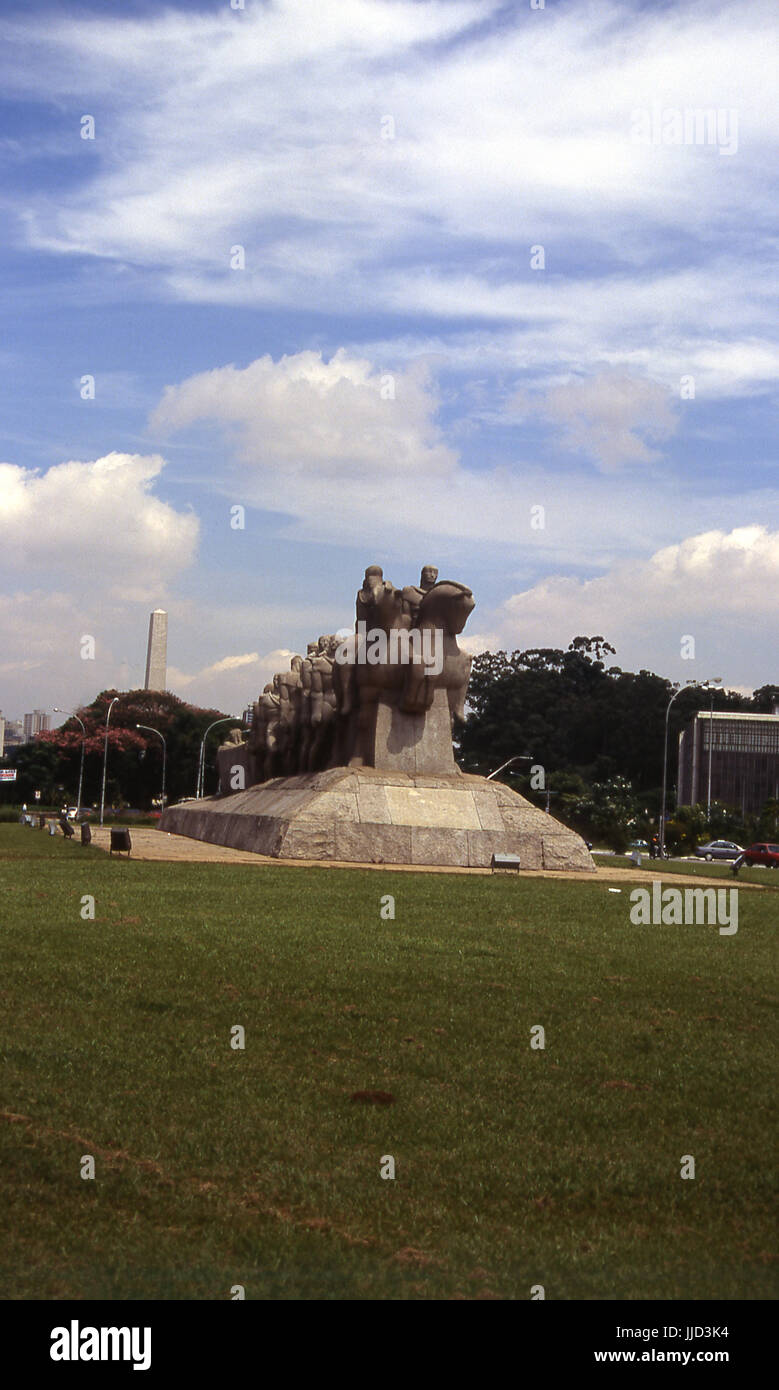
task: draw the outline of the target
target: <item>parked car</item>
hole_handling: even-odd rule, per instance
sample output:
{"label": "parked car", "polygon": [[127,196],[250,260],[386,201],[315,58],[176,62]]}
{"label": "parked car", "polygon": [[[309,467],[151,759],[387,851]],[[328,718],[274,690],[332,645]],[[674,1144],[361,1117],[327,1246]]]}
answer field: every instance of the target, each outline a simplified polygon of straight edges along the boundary
{"label": "parked car", "polygon": [[743,853],[742,847],[731,841],[721,839],[711,841],[704,845],[696,847],[695,855],[708,861],[715,860],[733,860]]}
{"label": "parked car", "polygon": [[773,843],[755,843],[743,851],[743,862],[745,866],[750,867],[755,865],[772,868],[779,867],[779,844]]}

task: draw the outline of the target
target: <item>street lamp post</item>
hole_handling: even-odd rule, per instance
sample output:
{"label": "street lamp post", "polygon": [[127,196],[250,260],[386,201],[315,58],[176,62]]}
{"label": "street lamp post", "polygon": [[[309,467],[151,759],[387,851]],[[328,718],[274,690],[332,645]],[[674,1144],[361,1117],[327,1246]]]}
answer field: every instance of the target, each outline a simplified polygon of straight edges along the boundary
{"label": "street lamp post", "polygon": [[242,722],[236,717],[232,716],[228,716],[215,721],[206,729],[201,743],[196,791],[196,797],[200,798],[203,794],[205,755],[205,746],[208,735],[212,729],[222,722],[231,722],[238,725]]}
{"label": "street lamp post", "polygon": [[486,780],[490,780],[496,776],[500,772],[516,761],[526,760],[532,762],[533,758],[533,755],[516,755],[505,762],[487,776]]}
{"label": "street lamp post", "polygon": [[136,728],[154,733],[161,738],[163,749],[162,778],[161,802],[162,812],[165,808],[166,794],[166,740],[163,734],[150,726],[145,726],[141,724],[136,724]]}
{"label": "street lamp post", "polygon": [[100,821],[100,826],[103,827],[106,781],[107,760],[108,746],[108,736],[110,716],[114,704],[118,702],[119,697],[114,697],[111,701],[107,710],[104,747],[101,798]]}
{"label": "street lamp post", "polygon": [[[667,762],[669,719],[672,704],[685,687],[678,686],[669,700],[666,711],[665,722],[662,791],[660,818],[659,852],[662,859],[665,845],[666,805],[667,783]],[[686,681],[686,687],[693,686],[698,683],[693,680]]]}
{"label": "street lamp post", "polygon": [[710,832],[711,806],[712,758],[713,736],[713,703],[714,685],[719,685],[722,681],[721,677],[711,678],[705,683],[709,690],[710,696],[709,750],[708,765],[707,808],[707,823]]}
{"label": "street lamp post", "polygon": [[670,710],[673,703],[684,687],[678,685],[668,703],[665,716],[664,743],[663,766],[662,789],[660,815],[659,853],[661,858],[663,857],[665,845],[666,802],[667,786],[667,754]]}
{"label": "street lamp post", "polygon": [[54,712],[64,712],[79,722],[82,730],[81,753],[77,803],[76,820],[80,814],[83,782],[85,746],[85,739],[86,735],[85,726],[80,717],[73,712],[62,709],[59,707],[54,707]]}

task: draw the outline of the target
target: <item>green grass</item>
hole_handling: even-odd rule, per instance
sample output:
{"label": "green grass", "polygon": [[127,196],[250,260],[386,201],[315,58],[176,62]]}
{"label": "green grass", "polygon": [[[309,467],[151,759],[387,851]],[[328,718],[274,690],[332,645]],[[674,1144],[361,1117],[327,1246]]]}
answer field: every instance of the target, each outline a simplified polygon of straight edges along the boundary
{"label": "green grass", "polygon": [[[740,893],[738,935],[724,938],[713,927],[632,927],[628,895],[594,882],[120,860],[14,826],[0,828],[3,1095],[0,1146],[3,1298],[228,1299],[235,1283],[252,1299],[526,1298],[539,1282],[550,1299],[771,1298],[777,1293],[770,1260],[771,939],[779,900],[776,890]],[[357,1090],[388,1091],[393,1105],[352,1103]],[[380,920],[379,897],[394,894],[396,920]],[[83,1153],[96,1157],[96,1181],[79,1177]],[[234,1024],[246,1027],[246,1051],[229,1047]],[[96,920],[79,917],[83,894],[96,898]],[[546,1028],[546,1050],[530,1049],[530,1028]],[[695,1156],[696,1180],[679,1178],[684,1154]],[[380,1158],[396,1161],[395,1181],[379,1178]]]}
{"label": "green grass", "polygon": [[[698,859],[661,861],[652,859],[644,853],[639,871],[642,876],[648,871],[657,873],[658,877],[668,874],[679,874],[710,878],[720,878],[735,886],[746,886],[753,884],[779,889],[779,873],[774,869],[758,866],[742,867],[734,877],[730,861],[707,861]],[[606,869],[610,867],[629,868],[635,867],[629,856],[614,856],[595,857],[596,867]]]}

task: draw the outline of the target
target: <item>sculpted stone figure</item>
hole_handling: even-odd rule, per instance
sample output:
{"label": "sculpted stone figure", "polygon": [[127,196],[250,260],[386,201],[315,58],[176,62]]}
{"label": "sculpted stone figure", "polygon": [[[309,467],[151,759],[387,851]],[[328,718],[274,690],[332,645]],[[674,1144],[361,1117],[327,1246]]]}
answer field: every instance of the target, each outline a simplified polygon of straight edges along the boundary
{"label": "sculpted stone figure", "polygon": [[416,621],[421,602],[425,595],[436,583],[439,571],[435,566],[425,565],[421,571],[420,582],[418,586],[406,586],[402,591],[403,609],[404,613],[409,619],[409,626],[416,626]]}
{"label": "sculpted stone figure", "polygon": [[471,589],[452,581],[433,582],[424,594],[418,608],[416,626],[420,632],[429,631],[433,645],[440,644],[441,670],[438,674],[429,674],[417,664],[410,663],[406,668],[406,678],[400,703],[401,709],[408,713],[420,713],[430,708],[437,688],[446,689],[451,718],[463,720],[465,716],[464,706],[472,661],[471,657],[460,651],[455,637],[462,631],[475,605]]}
{"label": "sculpted stone figure", "polygon": [[358,623],[363,621],[370,625],[373,620],[377,603],[383,598],[386,592],[393,593],[394,589],[392,585],[384,582],[382,566],[372,565],[366,568],[363,584],[356,596],[356,619]]}
{"label": "sculpted stone figure", "polygon": [[467,585],[440,577],[436,566],[424,565],[418,583],[396,589],[376,563],[368,566],[355,599],[355,631],[322,636],[269,682],[255,703],[247,742],[235,728],[218,751],[220,797],[166,807],[161,824],[164,830],[283,859],[380,864],[460,866],[485,869],[506,862],[523,869],[596,871],[582,838],[497,781],[463,773],[453,759],[452,722],[463,718],[472,658],[457,645],[475,603]]}
{"label": "sculpted stone figure", "polygon": [[309,753],[309,767],[312,771],[328,764],[328,753],[334,737],[337,702],[333,676],[334,654],[339,642],[334,635],[319,637],[318,652],[311,660],[311,718],[312,735]]}
{"label": "sculpted stone figure", "polygon": [[[460,651],[456,640],[475,604],[470,589],[459,583],[438,580],[438,569],[432,565],[422,567],[419,583],[399,589],[384,577],[382,566],[369,564],[355,599],[355,635],[342,640],[328,633],[308,644],[306,657],[293,656],[288,671],[274,675],[253,707],[253,718],[246,748],[252,777],[262,780],[318,771],[331,766],[402,766],[409,749],[418,748],[426,770],[452,770],[451,720],[462,719],[472,658]],[[230,733],[229,744],[242,742],[239,730]]]}

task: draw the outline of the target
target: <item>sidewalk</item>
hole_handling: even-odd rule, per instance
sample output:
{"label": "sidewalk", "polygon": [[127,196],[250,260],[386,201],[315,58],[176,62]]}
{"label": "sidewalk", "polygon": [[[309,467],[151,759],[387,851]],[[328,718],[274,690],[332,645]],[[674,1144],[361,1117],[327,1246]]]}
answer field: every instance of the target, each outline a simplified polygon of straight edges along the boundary
{"label": "sidewalk", "polygon": [[[423,865],[367,864],[328,860],[279,859],[221,846],[162,831],[149,827],[130,828],[133,859],[163,862],[200,862],[244,864],[267,868],[271,866],[367,869],[388,872],[439,873],[491,876],[491,869]],[[723,887],[731,880],[663,872],[662,868],[647,867],[640,869],[597,866],[595,874],[544,870],[522,870],[517,877],[528,878],[572,879],[583,883],[605,882],[623,885],[648,883],[658,880],[674,885],[683,885]],[[92,827],[92,845],[107,852],[110,843],[109,828]],[[746,883],[739,879],[737,887],[761,891],[764,885]]]}

